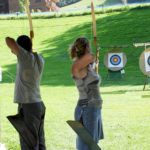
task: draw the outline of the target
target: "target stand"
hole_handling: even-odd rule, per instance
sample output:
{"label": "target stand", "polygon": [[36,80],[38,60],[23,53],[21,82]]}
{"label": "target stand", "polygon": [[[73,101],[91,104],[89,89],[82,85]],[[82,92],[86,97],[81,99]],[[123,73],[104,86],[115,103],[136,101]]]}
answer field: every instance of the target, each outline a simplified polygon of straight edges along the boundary
{"label": "target stand", "polygon": [[148,85],[150,89],[150,77],[146,76],[146,78],[144,83],[143,92],[145,89],[146,85]]}
{"label": "target stand", "polygon": [[117,71],[113,71],[108,69],[108,74],[107,72],[106,80],[115,80],[124,78],[124,77],[123,75],[122,77],[121,70]]}
{"label": "target stand", "polygon": [[104,59],[104,64],[108,69],[108,73],[106,77],[106,80],[110,80],[123,79],[121,78],[125,79],[125,72],[123,68],[125,67],[127,60],[126,56],[122,51],[115,49],[113,50],[111,50],[105,54]]}
{"label": "target stand", "polygon": [[149,85],[149,89],[150,87],[150,48],[148,48],[144,50],[141,55],[139,61],[139,65],[140,69],[146,77],[145,80],[143,90],[144,91],[147,84]]}

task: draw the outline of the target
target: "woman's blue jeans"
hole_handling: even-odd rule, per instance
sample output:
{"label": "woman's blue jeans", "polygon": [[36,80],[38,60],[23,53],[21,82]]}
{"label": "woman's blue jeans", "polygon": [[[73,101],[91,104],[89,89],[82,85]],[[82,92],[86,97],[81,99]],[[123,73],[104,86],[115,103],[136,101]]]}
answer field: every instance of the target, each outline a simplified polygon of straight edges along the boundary
{"label": "woman's blue jeans", "polygon": [[[77,106],[75,110],[75,120],[78,121],[82,122],[82,123],[87,130],[88,130],[90,134],[93,138],[94,141],[98,143],[99,140],[104,138],[103,133],[102,121],[101,114],[101,108],[85,107]],[[89,150],[89,149],[85,143],[84,145],[84,143],[78,135],[77,137],[77,141],[76,145],[78,150]]]}

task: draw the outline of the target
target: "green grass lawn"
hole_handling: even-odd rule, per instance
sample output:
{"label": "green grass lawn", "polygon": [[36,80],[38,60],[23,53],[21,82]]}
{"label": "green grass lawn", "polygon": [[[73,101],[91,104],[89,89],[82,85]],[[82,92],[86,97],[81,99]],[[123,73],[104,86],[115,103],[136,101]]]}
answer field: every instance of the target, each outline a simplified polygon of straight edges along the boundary
{"label": "green grass lawn", "polygon": [[[33,19],[35,36],[34,41],[34,48],[45,57],[45,67],[41,84],[41,89],[42,97],[47,109],[46,109],[45,132],[47,148],[49,150],[75,150],[75,144],[76,136],[70,127],[66,124],[66,120],[73,119],[74,113],[74,109],[77,103],[78,95],[76,88],[71,78],[70,70],[71,64],[68,52],[69,45],[79,36],[87,36],[91,42],[93,50],[94,51],[93,41],[92,37],[91,16],[80,16],[76,17],[71,17],[48,19]],[[125,68],[126,74],[126,80],[108,81],[106,80],[107,70],[103,63],[104,56],[108,49],[101,49],[99,58],[100,62],[99,71],[102,77],[102,81],[100,90],[103,100],[103,106],[102,113],[105,139],[99,143],[99,144],[103,150],[149,150],[150,146],[150,135],[150,98],[148,86],[145,91],[142,91],[145,77],[141,72],[138,65],[139,57],[144,48],[136,48],[132,46],[131,47],[121,49],[126,53],[128,60],[127,64]],[[5,143],[8,150],[20,150],[18,137],[17,133],[10,124],[6,118],[7,115],[17,114],[17,105],[13,103],[14,81],[8,77],[8,71],[12,76],[16,76],[16,58],[6,46],[4,39],[7,35],[16,38],[21,34],[29,34],[28,20],[0,20],[0,27],[1,31],[0,38],[0,65],[3,69],[3,81],[0,85],[0,96],[2,120],[2,143]],[[146,8],[137,10],[136,9],[125,12],[116,12],[100,15],[96,15],[97,21],[98,42],[102,46],[110,45],[131,44],[134,42],[145,42],[149,40],[150,32],[150,9]]]}

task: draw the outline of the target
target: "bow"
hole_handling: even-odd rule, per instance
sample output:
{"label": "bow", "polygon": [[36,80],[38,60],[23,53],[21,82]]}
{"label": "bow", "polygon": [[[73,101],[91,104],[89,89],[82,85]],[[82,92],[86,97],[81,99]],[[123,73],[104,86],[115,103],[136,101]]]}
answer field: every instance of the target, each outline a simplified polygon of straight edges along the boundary
{"label": "bow", "polygon": [[30,28],[30,37],[32,44],[32,52],[33,50],[33,42],[34,34],[32,22],[31,14],[29,9],[28,0],[25,0],[25,4],[26,10],[28,16]]}
{"label": "bow", "polygon": [[95,72],[98,73],[98,58],[99,54],[97,40],[97,35],[96,26],[96,22],[95,15],[93,2],[91,2],[91,10],[92,14],[93,26],[94,42],[94,43],[96,51],[96,61]]}

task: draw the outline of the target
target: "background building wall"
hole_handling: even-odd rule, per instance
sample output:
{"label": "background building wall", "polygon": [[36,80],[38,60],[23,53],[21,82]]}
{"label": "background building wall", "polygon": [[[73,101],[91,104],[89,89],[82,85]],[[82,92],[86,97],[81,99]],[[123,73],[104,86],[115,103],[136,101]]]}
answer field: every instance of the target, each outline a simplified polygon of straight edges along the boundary
{"label": "background building wall", "polygon": [[9,11],[10,13],[15,12],[20,12],[19,1],[20,0],[9,0]]}
{"label": "background building wall", "polygon": [[42,11],[46,11],[46,4],[45,0],[30,0],[30,10],[34,10],[36,13],[38,10]]}
{"label": "background building wall", "polygon": [[0,13],[9,13],[9,5],[8,0],[0,0]]}
{"label": "background building wall", "polygon": [[[30,11],[34,10],[34,12],[37,12],[38,10],[43,11],[47,11],[46,7],[46,3],[45,0],[29,0],[30,2],[30,6],[29,4]],[[3,1],[3,3],[7,1],[8,5],[8,7],[7,12],[4,13],[20,12],[19,0],[4,0],[0,0],[0,2],[2,1]],[[0,3],[0,7],[1,7],[1,3]]]}

